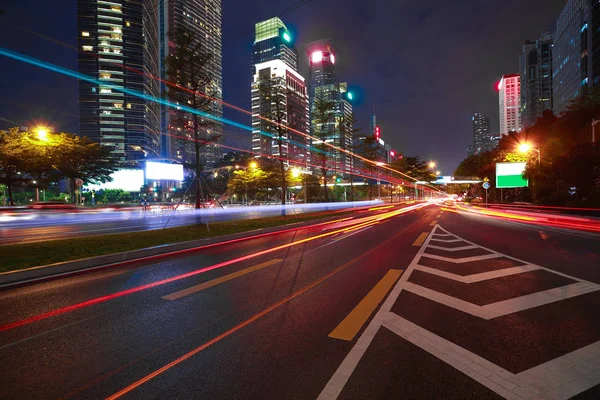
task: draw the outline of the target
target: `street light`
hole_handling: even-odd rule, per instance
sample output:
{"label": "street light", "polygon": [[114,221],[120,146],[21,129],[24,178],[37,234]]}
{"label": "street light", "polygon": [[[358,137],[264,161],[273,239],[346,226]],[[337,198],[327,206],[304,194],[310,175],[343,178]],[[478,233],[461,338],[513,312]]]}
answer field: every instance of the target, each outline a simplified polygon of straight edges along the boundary
{"label": "street light", "polygon": [[440,171],[436,171],[435,174],[437,176],[441,175],[440,174]]}
{"label": "street light", "polygon": [[49,141],[48,140],[48,128],[44,127],[36,127],[34,130],[37,136],[38,140],[45,142]]}
{"label": "street light", "polygon": [[434,169],[436,167],[436,163],[434,161],[430,161],[429,164],[429,168]]}
{"label": "street light", "polygon": [[300,175],[300,170],[297,168],[292,168],[291,171],[292,177],[295,178],[299,177]]}
{"label": "street light", "polygon": [[530,145],[532,144],[527,143],[523,143],[518,146],[518,148],[519,152],[523,153],[527,153],[531,150],[535,150],[537,152],[538,156],[538,164],[541,164],[541,151],[539,148],[535,148]]}
{"label": "street light", "polygon": [[258,165],[257,162],[253,162],[255,161],[251,162],[249,166],[251,166],[249,167],[253,169],[257,168]]}

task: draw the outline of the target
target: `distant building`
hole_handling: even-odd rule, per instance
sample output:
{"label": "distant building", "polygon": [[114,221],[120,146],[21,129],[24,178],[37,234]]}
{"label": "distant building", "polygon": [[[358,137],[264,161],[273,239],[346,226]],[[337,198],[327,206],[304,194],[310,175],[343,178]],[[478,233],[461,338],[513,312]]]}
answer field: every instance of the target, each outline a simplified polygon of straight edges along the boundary
{"label": "distant building", "polygon": [[469,157],[475,154],[475,150],[474,145],[469,145],[466,150],[467,154],[467,157]]}
{"label": "distant building", "polygon": [[[332,114],[328,123],[319,125],[311,114],[311,124],[313,137],[318,128],[319,135],[316,136],[322,136],[321,132],[325,133],[325,142],[342,149],[353,151],[352,141],[353,142],[352,132],[348,130],[345,124],[352,120],[352,106],[348,94],[346,82],[331,84],[315,86],[315,98],[326,99],[334,103],[334,109]],[[352,161],[348,154],[342,151],[332,148],[328,149],[329,155],[332,161],[329,166],[332,171],[342,173],[351,171]],[[321,141],[313,139],[312,141],[313,147]],[[313,160],[313,164],[319,164],[319,160]],[[315,157],[320,157],[315,153]]]}
{"label": "distant building", "polygon": [[[285,25],[278,17],[255,24],[255,37],[252,56],[252,67],[253,73],[251,90],[252,112],[252,149],[256,157],[281,157],[286,159],[286,164],[300,165],[306,167],[310,160],[310,139],[306,136],[309,131],[309,101],[305,78],[298,73],[298,54],[293,44],[293,38]],[[284,94],[279,104],[282,114],[282,120],[287,129],[283,137],[281,155],[277,138],[279,134],[274,123],[269,121],[275,119],[277,105],[271,95],[265,92],[265,87],[271,87],[274,92]]]}
{"label": "distant building", "polygon": [[[158,10],[160,25],[160,76],[167,81],[167,70],[164,60],[175,48],[175,44],[168,36],[180,28],[192,31],[202,51],[212,55],[206,71],[211,80],[205,89],[205,93],[222,100],[222,63],[221,0],[154,0],[154,9]],[[195,151],[191,133],[172,125],[171,121],[177,111],[163,105],[161,109],[161,131],[170,133],[162,138],[163,149],[162,153],[163,157],[175,159],[187,163],[195,162]],[[219,153],[216,145],[201,147],[201,162],[208,167],[213,167]],[[202,132],[203,138],[222,134],[223,130],[222,123],[216,121],[210,132]],[[218,102],[212,102],[210,113],[218,117],[223,117],[222,104]],[[161,93],[165,93],[169,86],[161,81]]]}
{"label": "distant building", "polygon": [[[344,150],[353,151],[353,141],[352,132],[347,128],[352,121],[352,95],[348,90],[347,82],[338,82],[336,75],[337,50],[335,45],[331,39],[327,38],[308,43],[305,50],[309,60],[309,89],[311,117],[311,135],[315,136],[316,129],[323,129],[327,134],[327,142]],[[314,107],[314,101],[318,98],[326,99],[334,103],[334,112],[329,123],[318,126],[312,114]],[[353,160],[343,151],[332,149],[330,152],[333,162],[330,168],[336,173],[350,172],[353,167]]]}
{"label": "distant building", "polygon": [[547,32],[534,42],[527,41],[523,46],[520,61],[521,102],[520,106],[522,127],[528,127],[534,125],[538,118],[540,118],[545,110],[552,110],[553,85],[552,78],[552,45],[553,41],[552,32]]}
{"label": "distant building", "polygon": [[491,149],[491,143],[490,118],[486,116],[480,112],[474,112],[472,117],[473,133],[473,137],[474,153],[479,153],[487,151]]}
{"label": "distant building", "polygon": [[[564,111],[570,102],[579,96],[593,84],[593,66],[592,57],[593,53],[592,32],[592,9],[597,8],[597,4],[593,7],[594,0],[568,0],[556,22],[556,28],[554,36],[553,55],[553,111],[557,116]],[[600,46],[596,42],[596,47]]]}
{"label": "distant building", "polygon": [[511,74],[509,75],[504,75],[498,84],[499,100],[500,134],[507,134],[511,131],[521,131],[520,100],[520,74]]}
{"label": "distant building", "polygon": [[113,0],[109,2],[92,0],[77,0],[78,68],[80,72],[100,81],[96,84],[79,79],[80,134],[104,145],[112,147],[112,156],[121,164],[134,164],[148,155],[152,156],[161,152],[159,107],[155,102],[121,92],[115,86],[137,91],[153,98],[160,97],[160,88],[157,81],[146,76],[159,76],[158,29],[157,0],[145,0],[137,1]]}
{"label": "distant building", "polygon": [[298,71],[298,53],[294,45],[293,37],[287,27],[277,16],[268,20],[256,23],[255,26],[255,38],[252,49],[251,61],[253,66],[252,74],[256,73],[254,66],[261,63],[274,60],[280,60],[294,71]]}

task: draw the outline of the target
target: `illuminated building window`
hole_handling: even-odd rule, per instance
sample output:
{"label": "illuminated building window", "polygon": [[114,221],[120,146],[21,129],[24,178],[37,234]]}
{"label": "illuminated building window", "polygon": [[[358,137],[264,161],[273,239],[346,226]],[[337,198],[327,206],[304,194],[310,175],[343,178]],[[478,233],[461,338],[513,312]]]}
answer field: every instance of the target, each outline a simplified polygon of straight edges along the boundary
{"label": "illuminated building window", "polygon": [[112,105],[116,108],[122,108],[123,106],[123,104],[121,103],[115,103]]}
{"label": "illuminated building window", "polygon": [[131,25],[130,21],[126,21],[126,26],[128,27],[132,26]]}
{"label": "illuminated building window", "polygon": [[81,34],[83,37],[88,37],[90,36],[89,32],[85,31],[82,31]]}
{"label": "illuminated building window", "polygon": [[133,108],[132,107],[131,103],[129,103],[125,106],[129,109]]}
{"label": "illuminated building window", "polygon": [[111,77],[111,75],[107,73],[102,73],[101,75],[100,73],[100,78],[103,79],[110,79]]}
{"label": "illuminated building window", "polygon": [[101,88],[100,91],[100,93],[112,93],[112,89],[108,88]]}
{"label": "illuminated building window", "polygon": [[85,45],[83,46],[82,47],[83,51],[93,51],[93,46]]}
{"label": "illuminated building window", "polygon": [[120,6],[111,6],[111,10],[116,12],[120,12],[122,11]]}
{"label": "illuminated building window", "polygon": [[120,27],[112,27],[112,31],[116,33],[122,33],[122,31]]}

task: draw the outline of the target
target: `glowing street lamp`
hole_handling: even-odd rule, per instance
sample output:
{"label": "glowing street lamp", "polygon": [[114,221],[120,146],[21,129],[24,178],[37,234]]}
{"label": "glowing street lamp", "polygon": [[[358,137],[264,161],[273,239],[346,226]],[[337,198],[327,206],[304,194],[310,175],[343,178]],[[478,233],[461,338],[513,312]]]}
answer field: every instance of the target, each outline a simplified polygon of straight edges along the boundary
{"label": "glowing street lamp", "polygon": [[257,168],[258,165],[257,162],[253,162],[255,161],[251,162],[249,166],[251,166],[249,167],[253,169]]}
{"label": "glowing street lamp", "polygon": [[292,168],[291,173],[293,178],[296,178],[300,176],[300,170],[297,168]]}
{"label": "glowing street lamp", "polygon": [[48,129],[44,127],[36,127],[34,130],[37,136],[38,140],[45,142],[49,141],[48,140]]}
{"label": "glowing street lamp", "polygon": [[518,151],[522,153],[527,153],[531,150],[535,150],[537,152],[538,156],[538,164],[541,164],[541,150],[538,148],[536,148],[532,147],[532,145],[528,143],[523,143],[518,146]]}
{"label": "glowing street lamp", "polygon": [[440,175],[440,171],[436,171],[435,173],[437,177],[438,176]]}
{"label": "glowing street lamp", "polygon": [[434,168],[436,167],[436,163],[434,161],[430,161],[432,162],[429,162],[429,168],[433,169]]}

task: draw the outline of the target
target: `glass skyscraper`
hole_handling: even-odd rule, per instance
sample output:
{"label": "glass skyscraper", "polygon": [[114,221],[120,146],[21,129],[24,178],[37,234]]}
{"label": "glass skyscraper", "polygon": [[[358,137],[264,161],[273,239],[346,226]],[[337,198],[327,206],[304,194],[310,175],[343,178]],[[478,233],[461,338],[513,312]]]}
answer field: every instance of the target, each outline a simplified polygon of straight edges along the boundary
{"label": "glass skyscraper", "polygon": [[78,62],[79,72],[106,83],[106,85],[79,80],[80,134],[112,148],[112,155],[121,164],[133,163],[146,157],[160,154],[160,111],[158,105],[154,102],[124,93],[108,85],[114,85],[137,91],[153,97],[160,97],[160,88],[158,82],[146,75],[159,76],[158,43],[158,8],[159,0],[128,1],[124,0],[78,0],[77,9],[78,45],[79,49]]}
{"label": "glass skyscraper", "polygon": [[552,32],[547,32],[534,42],[527,41],[523,46],[520,58],[521,107],[521,122],[523,127],[528,127],[534,125],[538,118],[540,118],[545,110],[552,110],[552,99],[553,95],[552,78]]}
{"label": "glass skyscraper", "polygon": [[568,0],[557,20],[553,48],[553,71],[552,75],[553,85],[553,111],[557,116],[564,111],[570,102],[583,93],[592,83],[592,10],[592,0]]}
{"label": "glass skyscraper", "polygon": [[[252,149],[256,157],[265,163],[268,157],[283,157],[288,164],[306,167],[310,156],[309,146],[311,142],[302,134],[307,134],[309,129],[309,120],[308,95],[305,80],[298,72],[298,54],[293,45],[293,38],[285,25],[278,17],[255,24],[255,38],[252,55],[252,67],[253,73],[251,90],[252,112]],[[286,128],[283,137],[280,154],[278,141],[279,133],[273,120],[280,120]]]}
{"label": "glass skyscraper", "polygon": [[[222,100],[222,37],[221,26],[222,20],[221,0],[161,0],[159,13],[161,78],[167,79],[164,61],[169,53],[174,49],[174,43],[169,40],[169,34],[181,27],[194,32],[196,39],[200,42],[202,51],[213,55],[205,72],[212,78],[204,93]],[[163,137],[163,156],[188,163],[193,161],[195,152],[192,138],[190,134],[171,125],[170,121],[176,110],[163,106],[161,110],[162,122],[162,131],[170,134]],[[209,145],[201,148],[201,162],[207,166],[212,166],[216,160],[217,146]],[[221,135],[223,131],[222,123],[215,123],[210,132],[202,132],[203,136]],[[222,104],[218,102],[212,102],[210,113],[218,117],[222,117]],[[162,84],[162,94],[168,89],[168,85]]]}

